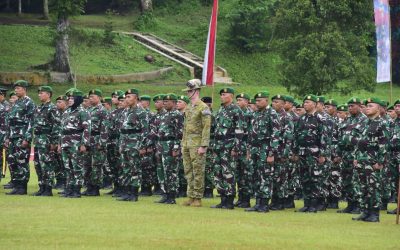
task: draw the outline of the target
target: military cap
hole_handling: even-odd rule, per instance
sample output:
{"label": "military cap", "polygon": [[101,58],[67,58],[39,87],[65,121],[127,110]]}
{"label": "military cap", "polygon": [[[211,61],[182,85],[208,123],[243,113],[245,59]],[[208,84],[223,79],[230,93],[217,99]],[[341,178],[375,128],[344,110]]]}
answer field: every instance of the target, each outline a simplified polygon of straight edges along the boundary
{"label": "military cap", "polygon": [[88,95],[96,95],[100,97],[102,97],[102,91],[99,89],[93,89],[89,91]]}
{"label": "military cap", "polygon": [[88,100],[89,99],[89,95],[83,95],[83,99],[86,100],[84,99]]}
{"label": "military cap", "polygon": [[186,86],[187,88],[181,90],[183,91],[187,91],[191,90],[200,89],[202,86],[201,80],[197,79],[191,79],[193,80],[189,80],[186,84]]}
{"label": "military cap", "polygon": [[333,99],[328,99],[330,100],[325,101],[325,105],[327,105],[338,106],[338,102]]}
{"label": "military cap", "polygon": [[124,91],[120,90],[115,90],[111,95],[111,96],[115,96],[114,95],[118,97],[119,97],[119,96],[124,94]]}
{"label": "military cap", "polygon": [[258,92],[254,97],[254,99],[261,98],[268,98],[269,96],[269,92],[267,91],[260,91],[262,92]]}
{"label": "military cap", "polygon": [[200,99],[202,100],[201,101],[205,102],[203,103],[207,103],[211,104],[212,102],[212,97],[204,97]]}
{"label": "military cap", "polygon": [[177,96],[173,93],[169,93],[165,95],[164,94],[163,100],[172,100],[176,101],[177,100]]}
{"label": "military cap", "polygon": [[24,88],[28,87],[28,82],[24,80],[17,80],[13,85],[14,88],[18,86],[20,87],[24,87]]}
{"label": "military cap", "polygon": [[347,101],[348,106],[350,104],[363,104],[363,103],[360,98],[354,97],[353,97],[351,98]]}
{"label": "military cap", "polygon": [[11,91],[9,95],[9,97],[14,96],[17,94],[13,91]]}
{"label": "military cap", "polygon": [[366,99],[364,104],[366,105],[370,103],[374,103],[382,106],[383,103],[382,100],[378,99],[380,98],[374,97],[370,97],[372,98],[368,98]]}
{"label": "military cap", "polygon": [[71,96],[75,96],[73,97],[77,96],[81,96],[82,97],[84,95],[83,92],[77,89],[75,89],[75,90],[71,92]]}
{"label": "military cap", "polygon": [[134,88],[130,89],[128,89],[125,93],[125,95],[131,94],[135,94],[135,95],[139,96],[139,90]]}
{"label": "military cap", "polygon": [[294,97],[293,97],[289,95],[285,95],[284,99],[285,97],[285,101],[289,102],[293,104],[295,103]]}
{"label": "military cap", "polygon": [[5,96],[8,89],[4,88],[0,88],[0,95],[1,95]]}
{"label": "military cap", "polygon": [[125,94],[120,95],[118,96],[118,100],[122,100],[125,99]]}
{"label": "military cap", "polygon": [[56,100],[57,102],[59,100],[68,101],[68,96],[64,95],[61,95],[57,97]]}
{"label": "military cap", "polygon": [[293,106],[295,107],[299,105],[299,102],[295,100],[294,99]]}
{"label": "military cap", "polygon": [[182,95],[180,96],[179,97],[178,95],[177,100],[183,101],[188,104],[190,103],[190,99],[186,96]]}
{"label": "military cap", "polygon": [[394,106],[392,105],[388,107],[387,110],[389,111],[390,110],[394,110]]}
{"label": "military cap", "polygon": [[251,99],[249,95],[245,93],[241,93],[237,95],[236,98],[236,99],[241,98],[245,99],[249,101],[251,100],[249,99]]}
{"label": "military cap", "polygon": [[249,104],[256,104],[256,99],[250,99]]}
{"label": "military cap", "polygon": [[65,94],[65,95],[70,96],[72,95],[73,91],[77,90],[77,88],[71,88],[67,90]]}
{"label": "military cap", "polygon": [[278,94],[276,95],[275,95],[270,99],[272,100],[276,99],[285,101],[286,100],[284,95]]}
{"label": "military cap", "polygon": [[41,86],[38,88],[38,92],[44,92],[53,93],[53,91],[52,87],[48,86]]}
{"label": "military cap", "polygon": [[320,102],[325,103],[325,98],[326,100],[325,96],[317,96],[317,102]]}
{"label": "military cap", "polygon": [[337,108],[338,111],[348,111],[348,105],[346,104],[340,104],[342,105],[338,105]]}
{"label": "military cap", "polygon": [[219,91],[220,96],[222,93],[227,93],[234,94],[234,89],[229,87],[225,88],[224,88]]}
{"label": "military cap", "polygon": [[318,102],[318,97],[316,95],[310,94],[308,95],[307,95],[303,98],[303,102],[307,100],[310,100],[314,102]]}
{"label": "military cap", "polygon": [[158,101],[163,100],[164,96],[164,94],[158,94],[154,96],[153,99],[154,102]]}
{"label": "military cap", "polygon": [[102,103],[107,103],[112,104],[112,98],[108,97],[106,97],[102,99]]}
{"label": "military cap", "polygon": [[395,101],[394,104],[395,105],[400,104],[400,99],[399,99]]}
{"label": "military cap", "polygon": [[386,107],[388,107],[390,103],[386,101],[382,100],[381,101],[381,106]]}
{"label": "military cap", "polygon": [[141,102],[142,100],[145,101],[150,101],[151,99],[152,98],[148,95],[144,95],[140,96],[140,98]]}
{"label": "military cap", "polygon": [[298,103],[294,106],[297,108],[303,108],[303,104],[302,103]]}

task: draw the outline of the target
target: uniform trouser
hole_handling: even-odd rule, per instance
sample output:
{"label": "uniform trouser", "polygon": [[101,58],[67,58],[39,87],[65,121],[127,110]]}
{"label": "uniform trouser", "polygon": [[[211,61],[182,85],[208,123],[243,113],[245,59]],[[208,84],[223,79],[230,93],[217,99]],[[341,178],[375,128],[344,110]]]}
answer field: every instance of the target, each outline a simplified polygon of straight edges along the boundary
{"label": "uniform trouser", "polygon": [[273,176],[274,172],[274,164],[267,164],[267,157],[268,153],[265,149],[267,145],[260,145],[256,147],[254,145],[251,149],[250,160],[250,164],[252,164],[254,171],[253,179],[254,183],[254,190],[256,198],[260,198],[271,199],[272,195]]}
{"label": "uniform trouser", "polygon": [[119,153],[116,144],[112,143],[107,146],[107,158],[109,169],[108,177],[115,183],[118,181],[118,175],[119,157]]}
{"label": "uniform trouser", "polygon": [[287,197],[288,193],[288,166],[288,162],[279,162],[275,161],[274,165],[273,182],[273,196],[279,198],[283,199],[283,198]]}
{"label": "uniform trouser", "polygon": [[178,168],[177,157],[173,157],[172,155],[174,144],[175,146],[175,141],[161,141],[160,143],[162,147],[162,163],[164,172],[165,182],[164,181],[165,192],[169,194],[177,194],[179,186],[178,172]]}
{"label": "uniform trouser", "polygon": [[[42,148],[35,147],[34,150],[34,164],[38,179],[38,184],[40,185],[53,186],[54,182],[55,172],[54,174],[55,162],[55,154],[57,154],[53,151],[50,151],[50,147],[48,144],[48,147],[40,147]],[[40,145],[43,146],[45,145]]]}
{"label": "uniform trouser", "polygon": [[297,192],[295,191],[301,190],[301,186],[299,174],[299,164],[294,162],[290,162],[289,164],[288,162],[288,195],[293,195]]}
{"label": "uniform trouser", "polygon": [[187,186],[187,181],[185,177],[183,162],[183,158],[181,154],[177,157],[178,171],[178,175],[179,187],[183,187]]}
{"label": "uniform trouser", "polygon": [[299,155],[300,165],[300,178],[302,183],[303,193],[304,199],[315,199],[324,197],[323,194],[323,185],[324,177],[322,172],[324,168],[324,166],[318,163],[318,157],[314,155],[309,154],[307,155]]}
{"label": "uniform trouser", "polygon": [[145,155],[141,156],[141,160],[142,176],[141,181],[142,179],[142,185],[148,187],[150,187],[155,184],[155,178],[157,178],[153,161],[154,157],[154,155],[151,151],[151,153],[146,153]]}
{"label": "uniform trouser", "polygon": [[333,163],[333,161],[329,172],[328,181],[328,197],[335,198],[340,198],[342,194],[341,189],[342,178],[341,177],[341,163]]}
{"label": "uniform trouser", "polygon": [[204,189],[205,161],[206,157],[204,153],[204,155],[199,155],[197,151],[198,151],[199,147],[183,147],[182,152],[184,168],[185,175],[188,185],[188,189],[187,194],[189,198],[195,198],[200,199],[203,197]]}
{"label": "uniform trouser", "polygon": [[237,163],[237,158],[232,156],[231,155],[232,148],[222,147],[214,151],[214,179],[217,190],[220,195],[231,196],[236,196],[236,188],[235,175]]}
{"label": "uniform trouser", "polygon": [[381,202],[381,170],[374,170],[372,162],[365,161],[361,161],[363,162],[359,162],[355,169],[354,173],[356,178],[359,182],[359,185],[355,185],[355,193],[361,209],[379,209]]}
{"label": "uniform trouser", "polygon": [[209,148],[206,154],[205,173],[205,189],[214,189],[215,185],[214,184],[214,155],[213,150]]}
{"label": "uniform trouser", "polygon": [[83,156],[84,154],[80,152],[78,146],[74,147],[68,147],[62,148],[62,152],[61,152],[66,174],[66,184],[70,187],[76,185],[82,186],[83,185],[84,177],[84,166],[85,162]]}
{"label": "uniform trouser", "polygon": [[3,172],[3,160],[6,160],[4,159],[3,158],[3,143],[5,142],[1,141],[0,144],[0,161],[1,167],[0,176],[0,180],[1,180]]}
{"label": "uniform trouser", "polygon": [[134,148],[130,148],[128,149],[124,149],[121,153],[121,170],[122,170],[120,178],[120,182],[121,186],[130,187],[134,187],[139,188],[141,184],[141,174],[140,161],[139,150],[138,150]]}
{"label": "uniform trouser", "polygon": [[391,181],[390,174],[389,163],[387,162],[385,162],[384,167],[381,172],[381,197],[382,201],[389,201],[389,200],[391,196]]}
{"label": "uniform trouser", "polygon": [[159,141],[156,142],[155,159],[156,171],[158,183],[160,185],[160,189],[164,192],[165,192],[165,178],[163,166],[162,161],[162,147]]}
{"label": "uniform trouser", "polygon": [[342,178],[342,196],[346,201],[350,202],[354,202],[356,201],[354,195],[354,185],[358,184],[356,179],[354,179],[354,172],[353,159],[343,158],[342,164],[343,162],[341,174]]}
{"label": "uniform trouser", "polygon": [[239,193],[244,195],[247,196],[251,196],[253,193],[252,183],[253,170],[252,166],[247,158],[246,151],[244,151],[242,155],[240,155],[237,159],[237,168],[236,177],[238,189]]}
{"label": "uniform trouser", "polygon": [[329,181],[330,173],[332,166],[332,162],[330,158],[331,157],[326,157],[326,161],[322,165],[322,177],[323,175],[322,189],[323,197],[326,198],[329,196]]}
{"label": "uniform trouser", "polygon": [[28,182],[30,177],[29,160],[31,148],[30,149],[30,144],[25,148],[21,147],[22,139],[11,139],[8,149],[8,161],[10,170],[11,180],[16,181]]}
{"label": "uniform trouser", "polygon": [[89,151],[87,151],[81,154],[82,159],[81,159],[84,172],[84,183],[85,185],[90,184],[91,172],[92,169],[90,165],[91,163],[91,155]]}
{"label": "uniform trouser", "polygon": [[89,159],[89,166],[90,172],[89,179],[89,183],[95,186],[102,186],[103,182],[103,171],[104,165],[106,161],[106,150],[104,149],[91,149],[89,153],[90,154]]}
{"label": "uniform trouser", "polygon": [[399,178],[400,172],[399,174],[400,168],[400,152],[392,152],[391,159],[390,163],[389,170],[391,181],[391,193],[397,198],[398,187],[399,183]]}
{"label": "uniform trouser", "polygon": [[55,155],[55,163],[54,161],[55,167],[54,165],[55,178],[57,181],[64,180],[66,179],[66,175],[64,165],[62,159],[62,157],[60,153],[56,152]]}

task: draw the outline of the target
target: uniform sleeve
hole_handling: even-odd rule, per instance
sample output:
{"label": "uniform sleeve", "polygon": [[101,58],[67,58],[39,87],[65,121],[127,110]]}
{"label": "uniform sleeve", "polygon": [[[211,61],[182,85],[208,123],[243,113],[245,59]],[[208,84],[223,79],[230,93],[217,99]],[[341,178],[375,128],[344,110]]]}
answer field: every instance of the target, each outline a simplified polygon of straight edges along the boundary
{"label": "uniform sleeve", "polygon": [[292,120],[290,117],[286,117],[286,119],[285,126],[283,130],[284,132],[283,136],[285,145],[283,157],[287,158],[288,157],[292,154],[293,140],[294,125]]}
{"label": "uniform sleeve", "polygon": [[139,120],[141,124],[142,131],[142,135],[140,141],[139,147],[141,150],[145,150],[147,148],[147,144],[146,143],[148,138],[149,130],[149,123],[147,119],[146,118],[146,112],[142,111],[139,115]]}
{"label": "uniform sleeve", "polygon": [[57,110],[55,106],[53,106],[50,111],[49,117],[50,123],[52,126],[52,128],[50,138],[50,143],[54,145],[57,144],[58,144],[60,133],[62,131],[59,131],[60,124],[60,120],[58,115],[57,114]]}
{"label": "uniform sleeve", "polygon": [[101,118],[100,116],[101,121],[100,128],[100,138],[99,143],[101,147],[105,148],[109,140],[109,133],[111,125],[110,122],[109,116],[106,110],[103,110],[101,113]]}
{"label": "uniform sleeve", "polygon": [[269,132],[271,133],[270,142],[267,149],[268,151],[268,156],[271,156],[278,155],[279,151],[280,138],[281,132],[281,123],[277,113],[275,112],[270,112],[269,119],[269,127],[271,131]]}
{"label": "uniform sleeve", "polygon": [[176,124],[176,139],[174,147],[175,150],[180,150],[180,144],[183,134],[183,125],[184,119],[183,115],[182,115],[178,112],[177,111]]}
{"label": "uniform sleeve", "polygon": [[387,126],[381,123],[380,130],[378,134],[377,143],[378,141],[378,147],[379,149],[377,155],[377,159],[376,159],[379,164],[383,164],[386,162],[386,158],[388,150],[386,149],[388,149],[387,145],[390,137],[390,133]]}
{"label": "uniform sleeve", "polygon": [[199,146],[205,147],[209,147],[210,139],[211,120],[211,112],[208,107],[204,107],[201,112],[202,112],[201,122],[202,122],[202,134],[201,145]]}
{"label": "uniform sleeve", "polygon": [[30,100],[27,104],[26,110],[27,110],[26,118],[28,122],[27,126],[28,126],[23,136],[24,140],[30,143],[32,141],[33,135],[34,116],[36,108],[36,105]]}
{"label": "uniform sleeve", "polygon": [[81,120],[83,131],[81,141],[81,145],[84,145],[88,147],[90,146],[91,127],[91,122],[90,115],[86,110],[82,110],[80,116],[81,116]]}

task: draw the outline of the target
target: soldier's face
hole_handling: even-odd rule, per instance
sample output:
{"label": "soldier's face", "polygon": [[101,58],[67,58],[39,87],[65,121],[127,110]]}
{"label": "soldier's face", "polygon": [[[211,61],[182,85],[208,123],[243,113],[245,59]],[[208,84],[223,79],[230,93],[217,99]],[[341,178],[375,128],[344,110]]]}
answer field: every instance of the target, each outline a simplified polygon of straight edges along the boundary
{"label": "soldier's face", "polygon": [[375,103],[368,103],[366,106],[366,115],[369,117],[374,117],[379,115],[380,113],[380,105],[379,105]]}
{"label": "soldier's face", "polygon": [[20,86],[16,86],[14,90],[16,95],[18,98],[21,97],[25,96],[26,94],[26,90],[25,88]]}
{"label": "soldier's face", "polygon": [[400,104],[396,104],[394,107],[396,114],[400,116]]}
{"label": "soldier's face", "polygon": [[316,108],[316,103],[310,100],[305,100],[303,104],[303,106],[304,110],[308,113],[309,112],[313,112]]}
{"label": "soldier's face", "polygon": [[137,96],[134,94],[129,94],[125,96],[125,102],[127,106],[132,107],[136,105],[137,103]]}
{"label": "soldier's face", "polygon": [[0,102],[3,102],[5,98],[3,94],[0,94]]}
{"label": "soldier's face", "polygon": [[347,116],[347,112],[345,111],[338,111],[338,114],[337,114],[339,118],[343,120],[346,119]]}
{"label": "soldier's face", "polygon": [[163,108],[163,101],[159,100],[158,99],[155,103],[155,107],[158,111],[159,110]]}
{"label": "soldier's face", "polygon": [[38,94],[39,100],[42,102],[46,102],[50,100],[50,93],[42,91],[39,91]]}
{"label": "soldier's face", "polygon": [[67,105],[66,101],[62,100],[58,100],[57,99],[56,104],[57,109],[61,110],[65,110],[65,109]]}
{"label": "soldier's face", "polygon": [[226,104],[230,104],[233,100],[233,94],[229,93],[223,93],[220,95],[221,101],[221,103],[225,105]]}
{"label": "soldier's face", "polygon": [[98,105],[100,102],[100,97],[96,95],[92,94],[89,96],[89,98],[90,104],[93,105]]}
{"label": "soldier's face", "polygon": [[360,105],[356,104],[349,104],[348,107],[349,112],[351,115],[355,115],[359,113],[360,111]]}
{"label": "soldier's face", "polygon": [[266,98],[258,98],[257,97],[256,102],[257,109],[265,109],[268,105],[268,99]]}
{"label": "soldier's face", "polygon": [[175,106],[175,101],[171,100],[165,100],[164,102],[164,106],[166,110],[172,110]]}
{"label": "soldier's face", "polygon": [[150,102],[146,100],[141,100],[143,101],[140,101],[141,106],[144,108],[149,108],[150,104]]}
{"label": "soldier's face", "polygon": [[91,106],[90,100],[88,99],[84,99],[82,103],[85,108],[87,108]]}
{"label": "soldier's face", "polygon": [[104,109],[111,110],[111,104],[109,103],[103,103],[103,106],[106,108]]}
{"label": "soldier's face", "polygon": [[388,110],[387,113],[391,118],[392,119],[396,119],[397,117],[396,111],[394,110]]}
{"label": "soldier's face", "polygon": [[237,104],[240,108],[244,108],[248,106],[248,100],[244,98],[237,98]]}
{"label": "soldier's face", "polygon": [[118,100],[119,104],[118,102],[118,108],[125,108],[125,99],[120,99]]}
{"label": "soldier's face", "polygon": [[74,103],[74,97],[70,96],[72,97],[69,97],[68,102],[68,106],[72,106]]}
{"label": "soldier's face", "polygon": [[306,113],[305,109],[303,108],[296,108],[296,113],[301,116],[302,115]]}
{"label": "soldier's face", "polygon": [[289,102],[285,101],[284,109],[287,111],[289,111],[293,108],[293,104]]}
{"label": "soldier's face", "polygon": [[336,107],[332,105],[325,105],[325,109],[328,114],[332,116],[333,115],[336,113]]}
{"label": "soldier's face", "polygon": [[275,110],[279,111],[283,109],[284,105],[284,101],[279,99],[274,99],[272,102],[272,106]]}
{"label": "soldier's face", "polygon": [[250,109],[254,111],[257,111],[257,106],[254,104],[249,104]]}
{"label": "soldier's face", "polygon": [[320,112],[324,111],[324,104],[322,102],[318,102],[316,106],[316,109]]}
{"label": "soldier's face", "polygon": [[177,104],[176,106],[179,111],[181,111],[185,109],[187,104],[185,104],[187,103],[181,100],[179,100],[178,99]]}
{"label": "soldier's face", "polygon": [[112,104],[114,105],[118,105],[119,103],[118,97],[116,95],[112,95]]}

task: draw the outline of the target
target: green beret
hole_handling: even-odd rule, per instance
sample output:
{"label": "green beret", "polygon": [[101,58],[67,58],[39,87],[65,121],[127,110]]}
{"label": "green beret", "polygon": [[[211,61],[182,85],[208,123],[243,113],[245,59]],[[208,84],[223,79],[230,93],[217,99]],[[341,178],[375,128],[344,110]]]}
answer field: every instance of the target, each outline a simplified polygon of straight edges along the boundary
{"label": "green beret", "polygon": [[102,103],[107,103],[112,104],[112,98],[108,97],[106,97],[102,99]]}
{"label": "green beret", "polygon": [[395,105],[400,104],[400,99],[399,99],[395,101],[394,104]]}
{"label": "green beret", "polygon": [[119,96],[124,94],[124,91],[120,90],[115,90],[111,95],[111,96],[115,96],[114,95],[118,97],[119,97]]}
{"label": "green beret", "polygon": [[89,95],[83,95],[83,99],[86,100],[84,99],[88,100],[89,99]]}
{"label": "green beret", "polygon": [[256,104],[256,99],[251,99],[249,102],[249,104]]}
{"label": "green beret", "polygon": [[164,96],[164,94],[158,94],[154,96],[153,99],[154,102],[158,101],[163,100]]}
{"label": "green beret", "polygon": [[270,99],[272,100],[276,99],[285,101],[286,100],[284,95],[278,94],[276,95],[275,95]]}
{"label": "green beret", "polygon": [[28,87],[28,82],[24,80],[17,80],[13,85],[14,88],[18,86],[21,87],[26,87],[24,88]]}
{"label": "green beret", "polygon": [[303,102],[307,100],[310,100],[314,102],[318,102],[318,97],[316,95],[310,94],[308,95],[307,95],[303,98]]}
{"label": "green beret", "polygon": [[130,89],[128,89],[125,93],[125,95],[131,94],[135,94],[135,95],[139,96],[139,90],[134,88]]}
{"label": "green beret", "polygon": [[325,103],[326,98],[324,97],[326,96],[317,96],[317,102],[320,102]]}
{"label": "green beret", "polygon": [[338,105],[337,108],[338,111],[348,111],[348,105],[346,104],[340,104],[342,105]]}
{"label": "green beret", "polygon": [[251,99],[249,95],[245,93],[241,93],[237,95],[236,98],[236,99],[241,98],[245,99],[249,101]]}
{"label": "green beret", "polygon": [[232,88],[228,88],[230,87],[222,89],[221,89],[219,93],[221,95],[223,93],[227,93],[234,94],[234,89]]}
{"label": "green beret", "polygon": [[258,92],[254,97],[254,99],[261,98],[268,98],[269,96],[269,92],[267,91],[260,91],[262,92]]}
{"label": "green beret", "polygon": [[392,106],[394,105],[390,106],[386,109],[389,110],[394,110],[394,106]]}
{"label": "green beret", "polygon": [[296,108],[299,104],[300,103],[296,101],[296,100],[294,100],[293,104]]}
{"label": "green beret", "polygon": [[388,107],[390,103],[386,101],[382,100],[381,101],[381,106],[386,107]]}
{"label": "green beret", "polygon": [[77,88],[72,88],[68,89],[65,93],[65,95],[70,96],[71,96],[73,91],[77,90]]}
{"label": "green beret", "polygon": [[326,101],[325,104],[326,105],[338,106],[338,102],[333,99],[330,99]]}
{"label": "green beret", "polygon": [[165,95],[164,94],[163,100],[172,100],[176,101],[177,100],[177,96],[173,93],[169,93]]}
{"label": "green beret", "polygon": [[348,106],[350,104],[361,104],[359,105],[363,104],[363,103],[361,99],[356,97],[354,97],[350,98],[347,102]]}
{"label": "green beret", "polygon": [[53,93],[53,91],[52,87],[48,86],[41,86],[38,88],[38,92],[44,92]]}
{"label": "green beret", "polygon": [[82,97],[84,95],[83,92],[77,89],[73,90],[75,91],[70,92],[70,95],[75,97],[80,96]]}
{"label": "green beret", "polygon": [[57,97],[56,100],[57,102],[59,100],[68,101],[68,96],[64,95],[61,95]]}
{"label": "green beret", "polygon": [[293,104],[295,103],[294,97],[293,97],[289,95],[285,95],[285,101],[289,102]]}
{"label": "green beret", "polygon": [[190,100],[187,96],[181,95],[179,96],[178,96],[177,100],[183,101],[188,104],[190,103]]}
{"label": "green beret", "polygon": [[151,99],[152,98],[148,95],[144,95],[140,96],[140,98],[141,102],[142,100],[145,101],[150,101]]}
{"label": "green beret", "polygon": [[373,98],[367,98],[365,101],[364,105],[366,105],[370,103],[373,103],[378,104],[382,106],[383,103],[381,99],[380,101],[380,99],[376,97],[371,97]]}
{"label": "green beret", "polygon": [[297,103],[295,107],[298,108],[303,108],[303,104],[301,103]]}
{"label": "green beret", "polygon": [[124,100],[125,98],[125,94],[122,94],[118,96],[118,100]]}
{"label": "green beret", "polygon": [[99,89],[93,89],[89,91],[88,95],[96,95],[100,97],[102,97],[102,91]]}
{"label": "green beret", "polygon": [[9,95],[9,97],[14,96],[17,94],[13,91],[11,91]]}

